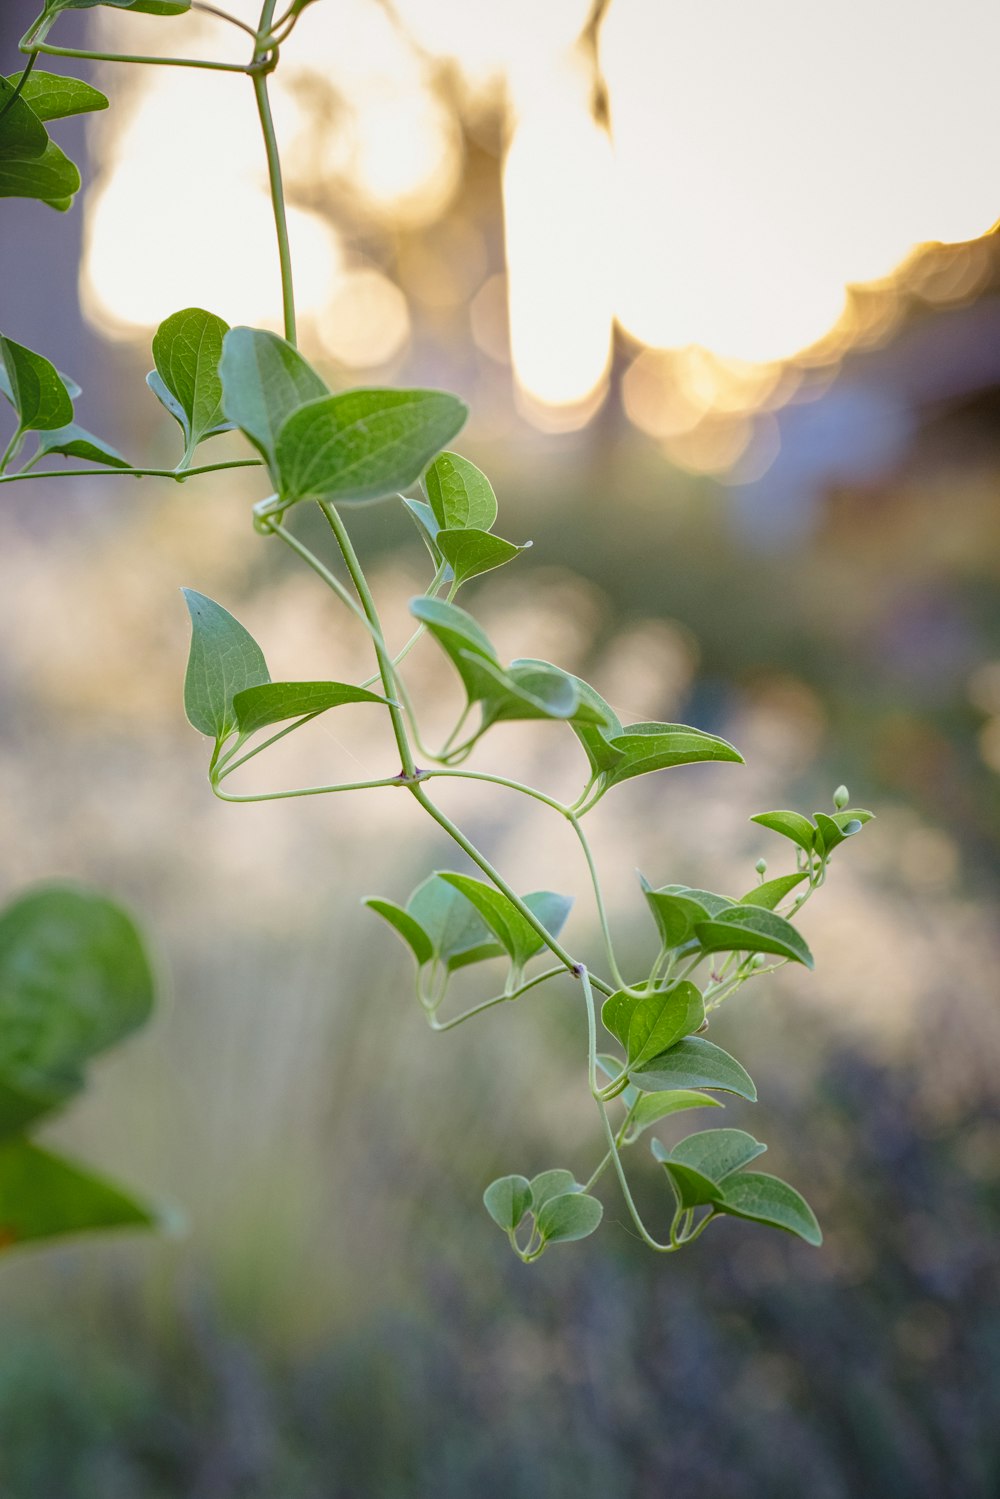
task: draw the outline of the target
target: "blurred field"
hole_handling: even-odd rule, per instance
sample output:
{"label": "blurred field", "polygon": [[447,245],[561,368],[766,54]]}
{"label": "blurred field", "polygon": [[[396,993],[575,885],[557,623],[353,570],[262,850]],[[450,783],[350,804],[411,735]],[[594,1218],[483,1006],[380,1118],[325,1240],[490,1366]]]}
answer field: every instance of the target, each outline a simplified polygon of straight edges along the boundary
{"label": "blurred field", "polygon": [[[839,781],[879,819],[841,853],[803,922],[818,968],[749,987],[712,1028],[754,1074],[761,1104],[730,1103],[725,1120],[770,1140],[769,1166],[807,1193],[828,1235],[820,1252],[744,1224],[721,1223],[687,1254],[658,1260],[637,1244],[609,1185],[603,1233],[522,1268],[479,1206],[492,1175],[564,1165],[586,1174],[599,1153],[580,1000],[568,979],[443,1038],[428,1033],[411,994],[408,960],[359,900],[372,892],[402,900],[429,868],[465,866],[392,794],[231,808],[209,796],[206,747],[183,721],[180,697],[188,635],[179,587],[194,586],[234,610],[265,648],[275,676],[367,676],[365,642],[314,580],[253,533],[248,512],[260,486],[228,476],[214,488],[88,479],[8,488],[0,569],[0,833],[6,853],[1,896],[50,875],[82,876],[124,899],[145,923],[164,973],[165,1002],[151,1031],[98,1070],[96,1087],[51,1138],[183,1207],[190,1226],[183,1239],[100,1241],[5,1259],[0,1279],[0,1493],[4,1499],[598,1499],[784,1499],[991,1499],[1000,1485],[1000,1011],[997,1006],[1000,678],[995,242],[987,238],[953,252],[976,273],[949,302],[913,290],[939,251],[880,294],[894,304],[883,333],[797,371],[804,397],[748,416],[780,449],[761,476],[701,472],[627,415],[634,345],[618,340],[600,413],[572,431],[540,431],[456,313],[418,321],[404,350],[359,372],[326,355],[333,378],[453,383],[475,402],[466,450],[495,480],[504,534],[535,545],[510,571],[467,592],[503,655],[536,654],[583,673],[626,715],[694,722],[737,743],[748,767],[688,767],[619,789],[592,817],[616,934],[639,957],[651,941],[634,874],[740,892],[761,853],[782,873],[781,842],[746,819],[770,806],[825,807]],[[442,795],[515,883],[578,892],[571,940],[594,950],[593,918],[575,849],[505,793],[464,786]],[[242,772],[248,790],[393,769],[390,746],[353,710],[321,720]],[[103,353],[86,418],[112,439],[168,462],[173,449],[144,389],[145,335],[135,328]],[[409,521],[382,508],[362,514],[356,530],[395,638],[405,639],[406,600],[426,582]],[[565,792],[582,780],[582,758],[570,733],[548,725],[495,729],[474,762]],[[429,221],[427,244],[480,209],[490,255],[497,249],[497,172],[452,98],[470,201]],[[412,682],[431,737],[449,725],[454,686],[430,644],[414,654]],[[37,219],[17,204],[3,227],[17,274],[29,268]],[[367,246],[385,270],[415,251],[405,225]],[[84,334],[45,350],[83,379]],[[662,1185],[637,1161],[638,1194],[662,1223]]]}

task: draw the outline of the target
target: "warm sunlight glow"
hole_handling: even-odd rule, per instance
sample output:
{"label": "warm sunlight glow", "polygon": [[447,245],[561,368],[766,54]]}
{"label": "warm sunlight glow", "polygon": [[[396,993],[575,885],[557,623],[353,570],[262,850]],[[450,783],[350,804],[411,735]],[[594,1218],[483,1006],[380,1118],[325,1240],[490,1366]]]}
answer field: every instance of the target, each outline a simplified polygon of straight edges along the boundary
{"label": "warm sunlight glow", "polygon": [[348,272],[339,280],[330,302],[318,319],[317,332],[325,352],[336,361],[352,368],[369,368],[385,364],[401,352],[409,337],[409,318],[406,300],[398,287],[373,267]]}
{"label": "warm sunlight glow", "polygon": [[512,353],[517,379],[531,397],[556,407],[583,403],[604,380],[610,354],[612,319],[612,289],[605,207],[611,179],[611,154],[607,137],[589,118],[586,98],[577,72],[567,68],[549,74],[545,87],[524,108],[507,156],[503,184]]}

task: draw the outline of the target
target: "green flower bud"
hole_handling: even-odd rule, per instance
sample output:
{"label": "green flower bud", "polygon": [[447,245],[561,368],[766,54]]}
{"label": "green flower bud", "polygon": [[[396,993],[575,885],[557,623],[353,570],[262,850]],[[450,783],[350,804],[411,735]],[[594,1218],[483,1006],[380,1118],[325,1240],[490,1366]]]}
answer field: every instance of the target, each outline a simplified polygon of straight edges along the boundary
{"label": "green flower bud", "polygon": [[761,876],[765,875],[768,867],[766,859],[760,857],[754,866],[757,873]]}
{"label": "green flower bud", "polygon": [[833,798],[834,805],[837,811],[843,810],[847,805],[849,801],[849,793],[846,786],[840,785],[834,793]]}

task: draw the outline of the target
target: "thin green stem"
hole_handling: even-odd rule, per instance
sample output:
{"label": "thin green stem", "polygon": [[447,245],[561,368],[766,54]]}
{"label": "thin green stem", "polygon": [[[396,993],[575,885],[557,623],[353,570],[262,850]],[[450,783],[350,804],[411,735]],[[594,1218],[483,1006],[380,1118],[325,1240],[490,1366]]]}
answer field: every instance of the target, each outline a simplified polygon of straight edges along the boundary
{"label": "thin green stem", "polygon": [[[274,734],[250,751],[236,759],[224,756],[219,763],[220,773],[218,777],[220,781],[283,738],[313,720],[319,713],[310,713],[301,717]],[[230,754],[235,754],[240,746],[238,742]]]}
{"label": "thin green stem", "polygon": [[15,458],[24,440],[26,434],[23,429],[19,427],[12,436],[0,458],[0,482],[4,482],[8,479],[17,476],[5,476],[4,471],[9,463]]}
{"label": "thin green stem", "polygon": [[120,54],[60,47],[48,44],[34,42],[27,46],[22,42],[19,50],[26,53],[32,52],[64,58],[152,66],[182,67],[222,72],[257,75],[253,73],[253,65],[217,62],[212,60],[183,58],[150,55]]}
{"label": "thin green stem", "polygon": [[31,479],[55,479],[75,477],[129,478],[140,479],[146,477],[167,478],[183,483],[192,477],[230,469],[263,466],[260,459],[230,460],[229,461],[194,467],[179,472],[174,469],[130,468],[95,468],[22,471],[16,474],[0,474],[0,483],[11,483]]}
{"label": "thin green stem", "polygon": [[566,809],[566,815],[577,837],[583,851],[589,871],[608,962],[612,977],[619,989],[627,986],[621,972],[614,951],[609,922],[596,866],[588,840],[576,815]]}
{"label": "thin green stem", "polygon": [[380,633],[376,639],[376,629],[367,615],[342,582],[322,563],[318,557],[279,522],[272,519],[268,521],[268,530],[285,542],[327,585],[361,622],[374,640],[377,648],[380,644],[384,647]]}
{"label": "thin green stem", "polygon": [[349,783],[310,787],[269,793],[238,795],[223,792],[214,778],[210,775],[213,793],[221,800],[234,803],[253,803],[289,799],[342,792],[358,791],[382,787],[394,786],[398,787],[406,783],[395,777]]}
{"label": "thin green stem", "polygon": [[[259,21],[254,59],[253,85],[267,162],[270,193],[277,240],[282,294],[285,339],[294,346],[297,340],[294,283],[280,157],[269,99],[266,70],[263,65],[274,42],[269,35],[277,0],[264,0]],[[277,50],[273,50],[271,66],[277,66]]]}
{"label": "thin green stem", "polygon": [[428,1022],[435,1031],[447,1031],[483,1012],[502,1003],[515,1000],[533,988],[551,978],[559,976],[567,971],[561,966],[551,968],[533,977],[509,993],[500,994],[480,1003],[459,1015],[445,1022],[439,1022],[433,1014],[428,1014]]}
{"label": "thin green stem", "polygon": [[[394,700],[396,696],[396,678],[391,659],[385,644],[379,615],[366,578],[348,533],[335,506],[331,502],[319,501],[320,507],[333,531],[365,614],[369,622],[380,675],[386,697]],[[416,768],[408,738],[403,709],[395,704],[389,710],[403,772],[412,778]]]}
{"label": "thin green stem", "polygon": [[33,50],[30,54],[26,65],[23,69],[16,85],[12,93],[4,102],[0,110],[0,120],[12,108],[16,100],[20,97],[28,78],[31,73],[37,59],[37,50]]}
{"label": "thin green stem", "polygon": [[226,11],[211,4],[204,0],[191,0],[191,9],[209,14],[238,28],[257,41],[257,34],[253,28],[240,19]]}

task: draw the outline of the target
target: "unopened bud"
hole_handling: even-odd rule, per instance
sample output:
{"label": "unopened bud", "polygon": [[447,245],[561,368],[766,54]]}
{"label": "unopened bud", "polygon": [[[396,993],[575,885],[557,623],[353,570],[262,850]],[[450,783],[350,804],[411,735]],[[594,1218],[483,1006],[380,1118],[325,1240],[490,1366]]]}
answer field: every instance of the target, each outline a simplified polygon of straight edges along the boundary
{"label": "unopened bud", "polygon": [[766,859],[760,857],[754,866],[757,873],[761,876],[765,875],[768,867]]}
{"label": "unopened bud", "polygon": [[833,797],[834,806],[839,811],[844,809],[850,800],[847,786],[841,785],[835,790]]}

